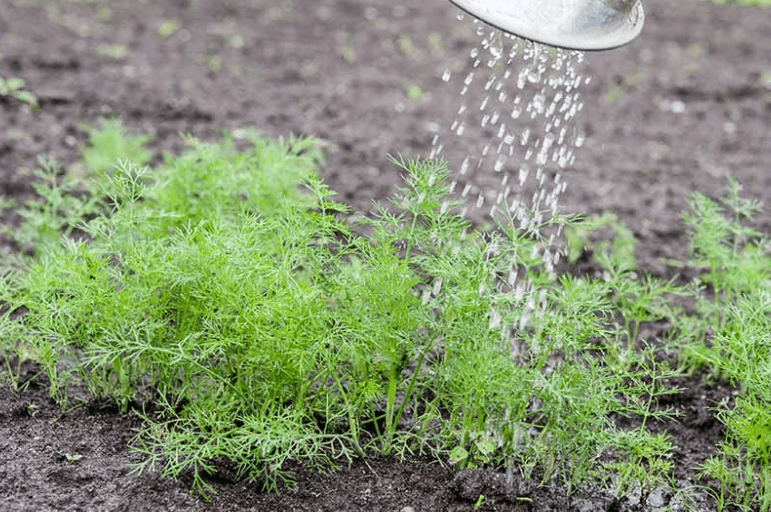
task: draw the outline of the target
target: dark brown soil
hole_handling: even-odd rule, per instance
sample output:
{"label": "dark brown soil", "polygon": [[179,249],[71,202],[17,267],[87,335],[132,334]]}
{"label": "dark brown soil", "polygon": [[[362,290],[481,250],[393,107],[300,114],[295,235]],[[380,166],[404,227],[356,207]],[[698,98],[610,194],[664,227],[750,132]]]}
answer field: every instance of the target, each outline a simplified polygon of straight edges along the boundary
{"label": "dark brown soil", "polygon": [[[0,0],[0,76],[20,75],[41,101],[37,112],[17,101],[0,96],[0,194],[22,200],[32,192],[23,169],[35,167],[38,155],[51,156],[67,166],[76,161],[86,137],[81,124],[94,125],[100,116],[116,114],[134,131],[152,134],[155,155],[182,149],[181,131],[209,140],[232,128],[255,127],[266,135],[310,134],[329,142],[323,176],[344,200],[360,210],[391,193],[400,171],[388,161],[388,154],[427,155],[431,149],[432,126],[446,126],[454,113],[456,92],[441,82],[443,69],[465,58],[477,36],[455,19],[455,8],[444,0],[407,3],[384,0],[164,0]],[[630,227],[639,241],[638,258],[643,267],[658,275],[672,275],[664,261],[687,254],[680,214],[691,191],[718,196],[729,174],[738,177],[748,196],[769,202],[771,187],[771,10],[684,0],[646,0],[647,22],[642,38],[616,51],[587,55],[581,72],[594,78],[581,92],[586,105],[577,122],[588,137],[573,166],[564,173],[569,186],[561,201],[567,210],[594,213],[610,210]],[[562,489],[507,484],[493,471],[455,473],[437,464],[370,459],[326,476],[300,474],[299,486],[286,496],[271,495],[223,476],[214,483],[218,493],[209,504],[188,494],[188,482],[174,482],[151,474],[131,475],[126,447],[139,425],[138,418],[94,405],[63,412],[50,402],[41,381],[19,395],[0,385],[0,510],[181,510],[436,511],[472,510],[480,495],[487,497],[480,510],[519,511],[649,511],[668,504],[678,511],[678,498],[670,492],[613,498],[604,491],[588,489],[567,497]],[[707,408],[730,391],[706,387],[698,377],[678,383],[686,389],[671,404],[684,413],[679,421],[658,426],[671,432],[678,447],[674,460],[680,489],[696,484],[689,469],[711,453],[722,432]],[[180,29],[164,38],[158,28],[166,19],[179,21]],[[701,494],[695,509],[712,510],[715,504]],[[484,133],[467,133],[469,147],[480,145]],[[769,233],[771,217],[763,216],[759,225]],[[425,94],[407,94],[412,85]]]}

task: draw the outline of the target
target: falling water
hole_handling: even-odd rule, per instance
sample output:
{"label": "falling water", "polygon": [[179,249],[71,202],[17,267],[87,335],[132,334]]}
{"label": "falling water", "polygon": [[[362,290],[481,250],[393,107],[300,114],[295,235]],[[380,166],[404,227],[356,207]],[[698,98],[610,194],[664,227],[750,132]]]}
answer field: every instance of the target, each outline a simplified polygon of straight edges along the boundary
{"label": "falling water", "polygon": [[[559,213],[559,198],[568,186],[561,173],[575,161],[575,149],[584,141],[575,124],[576,115],[584,108],[579,93],[580,86],[590,81],[579,73],[578,68],[584,57],[583,52],[553,48],[516,37],[473,18],[473,28],[480,41],[469,52],[469,58],[464,70],[459,73],[446,70],[442,77],[445,82],[453,82],[458,88],[455,116],[449,126],[449,132],[434,137],[431,158],[443,157],[458,171],[451,185],[453,191],[459,192],[466,205],[460,213],[475,220],[482,220],[506,214],[517,220],[521,228],[539,234],[539,228]],[[551,272],[559,258],[559,251],[550,244],[544,244],[542,258],[547,269]],[[470,147],[464,136],[472,130],[481,131],[483,142],[477,147]],[[459,12],[458,17],[462,21],[466,16]]]}
{"label": "falling water", "polygon": [[[585,139],[576,126],[576,116],[583,108],[579,88],[591,80],[578,72],[584,57],[582,52],[553,48],[513,36],[473,18],[473,29],[480,40],[469,52],[465,68],[460,71],[446,70],[442,76],[443,81],[456,85],[458,91],[454,117],[445,133],[435,135],[431,158],[445,158],[456,172],[450,189],[465,200],[460,214],[478,222],[488,219],[510,218],[518,227],[544,240],[537,248],[546,270],[552,274],[560,258],[559,227],[547,235],[544,226],[560,212],[559,199],[568,187],[562,173],[575,162],[575,150]],[[520,330],[544,312],[546,307],[545,290],[538,290],[519,275],[519,269],[512,265],[506,285],[526,306],[517,326],[501,326],[501,316],[495,311],[490,311],[490,329],[500,328],[504,337],[509,327]],[[470,147],[468,134],[481,132],[481,144]],[[458,19],[462,20],[466,17],[459,10]]]}

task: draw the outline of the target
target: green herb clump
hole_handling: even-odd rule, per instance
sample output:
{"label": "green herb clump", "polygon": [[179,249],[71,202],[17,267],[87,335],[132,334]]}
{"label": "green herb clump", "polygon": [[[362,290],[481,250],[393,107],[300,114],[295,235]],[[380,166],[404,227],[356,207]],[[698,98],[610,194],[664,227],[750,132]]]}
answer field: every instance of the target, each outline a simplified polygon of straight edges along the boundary
{"label": "green herb clump", "polygon": [[719,488],[715,493],[720,511],[731,505],[749,511],[755,504],[762,511],[771,510],[771,377],[771,345],[768,340],[771,329],[771,240],[752,226],[753,217],[761,211],[761,203],[742,198],[740,184],[732,178],[723,197],[718,202],[698,193],[692,195],[684,220],[690,231],[691,266],[703,270],[694,283],[697,293],[696,315],[682,318],[679,324],[685,342],[680,356],[688,369],[706,368],[713,379],[724,381],[736,388],[736,398],[715,405],[715,416],[726,427],[726,439],[717,448],[717,453],[704,462],[700,469],[701,476],[719,481]]}
{"label": "green herb clump", "polygon": [[[476,230],[454,212],[459,204],[450,195],[447,166],[441,162],[396,159],[405,181],[388,205],[377,205],[369,216],[352,216],[315,174],[322,157],[320,141],[296,138],[274,142],[245,131],[246,150],[237,151],[231,138],[213,144],[187,138],[189,150],[153,169],[126,160],[93,166],[86,182],[43,165],[38,201],[22,208],[33,253],[5,264],[0,281],[0,345],[10,380],[18,387],[22,360],[36,362],[49,382],[52,397],[64,405],[76,398],[104,400],[143,416],[146,425],[131,445],[143,458],[136,470],[154,469],[173,477],[192,474],[194,487],[205,494],[218,461],[229,460],[241,476],[276,491],[291,481],[291,462],[322,470],[371,453],[406,456],[428,454],[461,467],[489,465],[521,471],[526,478],[565,485],[570,491],[589,481],[602,481],[620,496],[633,488],[666,485],[672,476],[671,438],[648,430],[650,422],[672,417],[673,411],[656,406],[658,397],[679,391],[667,382],[674,374],[656,341],[640,338],[641,326],[653,321],[686,322],[689,317],[666,299],[686,291],[637,272],[629,230],[614,229],[622,240],[599,250],[602,279],[555,274],[542,256],[546,242],[537,235],[545,229],[571,227],[576,219],[555,216],[543,226],[521,221],[540,217],[521,209],[499,218],[493,230]],[[90,132],[93,143],[107,130],[126,135],[112,125]],[[710,353],[691,339],[691,359]],[[144,140],[129,152],[142,155]],[[714,264],[714,283],[724,267]]]}
{"label": "green herb clump", "polygon": [[81,151],[82,164],[84,168],[86,177],[90,177],[98,173],[111,172],[114,166],[120,161],[129,161],[137,165],[142,166],[149,164],[152,156],[151,152],[144,146],[150,141],[150,137],[144,135],[130,136],[119,118],[100,118],[98,128],[87,125],[80,126],[89,137],[90,141]]}

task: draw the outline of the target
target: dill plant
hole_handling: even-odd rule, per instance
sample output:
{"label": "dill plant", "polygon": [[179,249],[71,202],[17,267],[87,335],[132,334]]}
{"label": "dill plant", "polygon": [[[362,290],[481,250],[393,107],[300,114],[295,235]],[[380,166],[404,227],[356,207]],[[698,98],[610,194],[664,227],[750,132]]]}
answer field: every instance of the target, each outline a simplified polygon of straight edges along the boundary
{"label": "dill plant", "polygon": [[753,217],[761,211],[760,203],[741,197],[741,185],[734,179],[730,179],[723,196],[718,201],[697,193],[692,195],[684,219],[690,230],[690,246],[693,265],[702,269],[695,291],[697,302],[695,317],[684,317],[678,324],[686,343],[682,350],[683,363],[688,369],[706,368],[712,379],[719,379],[737,388],[738,393],[732,402],[727,400],[716,405],[713,409],[718,420],[725,425],[726,437],[717,448],[717,452],[698,467],[701,477],[715,479],[720,487],[714,491],[720,510],[732,505],[748,511],[756,506],[763,512],[771,510],[771,378],[771,346],[767,340],[771,327],[771,263],[769,239],[752,226]]}
{"label": "dill plant", "polygon": [[145,147],[150,140],[150,136],[142,135],[131,136],[119,118],[100,118],[97,127],[82,124],[81,128],[89,138],[89,143],[81,149],[82,164],[86,176],[93,176],[98,173],[110,172],[119,160],[128,160],[139,166],[149,165],[153,154]]}
{"label": "dill plant", "polygon": [[[478,231],[452,212],[458,204],[449,194],[447,166],[440,162],[396,159],[405,181],[389,205],[376,205],[371,216],[353,217],[314,173],[322,155],[318,140],[295,138],[272,142],[247,131],[248,149],[239,152],[230,138],[212,145],[188,137],[189,150],[152,170],[128,161],[96,166],[88,185],[52,178],[35,210],[52,225],[36,255],[7,268],[0,283],[0,333],[6,361],[30,359],[47,375],[52,397],[64,406],[76,397],[105,400],[143,416],[146,425],[131,445],[143,457],[136,470],[153,469],[172,477],[191,476],[194,488],[205,494],[219,461],[230,461],[239,475],[276,491],[291,481],[290,461],[321,470],[369,453],[406,457],[423,452],[464,467],[481,464],[504,466],[544,483],[561,482],[571,490],[592,479],[604,479],[619,494],[634,485],[653,486],[670,472],[668,438],[649,432],[645,421],[670,415],[653,407],[653,399],[670,391],[662,384],[672,371],[637,343],[635,324],[659,315],[651,305],[659,287],[635,284],[630,272],[610,272],[606,279],[551,275],[538,255],[542,241],[515,218],[503,216],[494,231]],[[623,416],[640,419],[632,430],[620,429],[614,419]],[[54,208],[48,203],[72,195],[81,201]],[[619,304],[631,320],[620,325],[616,309]],[[557,216],[548,222],[569,223]]]}

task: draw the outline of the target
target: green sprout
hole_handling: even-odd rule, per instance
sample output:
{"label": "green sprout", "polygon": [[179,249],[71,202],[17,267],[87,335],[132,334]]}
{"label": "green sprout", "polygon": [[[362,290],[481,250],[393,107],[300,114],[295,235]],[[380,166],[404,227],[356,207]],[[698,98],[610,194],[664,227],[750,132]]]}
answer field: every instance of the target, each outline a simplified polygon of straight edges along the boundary
{"label": "green sprout", "polygon": [[26,89],[26,80],[16,76],[11,76],[7,78],[0,76],[0,98],[5,97],[12,98],[27,104],[35,108],[39,107],[38,101],[36,95]]}

